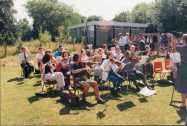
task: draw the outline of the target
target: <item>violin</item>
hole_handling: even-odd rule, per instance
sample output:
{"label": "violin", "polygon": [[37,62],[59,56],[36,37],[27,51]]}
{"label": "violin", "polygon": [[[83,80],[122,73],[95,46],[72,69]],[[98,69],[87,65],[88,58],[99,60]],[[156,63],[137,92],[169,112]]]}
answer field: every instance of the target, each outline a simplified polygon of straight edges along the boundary
{"label": "violin", "polygon": [[91,76],[93,71],[94,71],[94,69],[93,65],[98,63],[94,62],[86,61],[87,62],[82,62],[80,63],[83,68],[87,68],[89,69],[85,71],[84,73],[89,79],[90,77]]}

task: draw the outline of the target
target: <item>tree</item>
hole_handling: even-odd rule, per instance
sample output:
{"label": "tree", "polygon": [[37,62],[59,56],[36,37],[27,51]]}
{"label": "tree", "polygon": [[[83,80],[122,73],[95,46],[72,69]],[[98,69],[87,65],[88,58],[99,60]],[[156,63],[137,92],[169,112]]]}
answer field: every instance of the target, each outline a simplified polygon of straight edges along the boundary
{"label": "tree", "polygon": [[31,39],[32,37],[32,30],[29,24],[29,21],[28,20],[24,18],[24,19],[19,20],[17,24],[17,29],[18,35],[22,41],[26,41],[27,39],[27,41]]}
{"label": "tree", "polygon": [[82,16],[81,17],[81,23],[85,23],[86,21],[86,17]]}
{"label": "tree", "polygon": [[187,32],[187,23],[186,25],[187,19],[187,1],[185,0],[176,0],[177,9],[178,13],[177,24],[177,30],[183,32]]}
{"label": "tree", "polygon": [[46,43],[50,42],[51,38],[51,34],[50,36],[49,32],[45,31],[44,32],[40,32],[39,37],[40,42],[42,42],[39,44],[43,45],[41,43],[46,44]]}
{"label": "tree", "polygon": [[156,0],[155,7],[155,16],[156,24],[158,25],[161,32],[181,31],[186,32],[187,30],[187,24],[186,26],[187,18],[187,1],[185,0]]}
{"label": "tree", "polygon": [[13,14],[16,12],[13,8],[13,0],[1,0],[0,3],[0,44],[11,44],[15,43],[16,39],[16,33],[15,20],[13,16]]}
{"label": "tree", "polygon": [[126,12],[122,12],[118,15],[115,16],[113,20],[115,21],[122,22],[130,22],[130,14],[127,10]]}
{"label": "tree", "polygon": [[64,26],[66,30],[69,25],[80,23],[81,21],[81,17],[79,17],[79,14],[75,13],[72,8],[72,7],[60,2],[56,0],[29,0],[26,5],[26,7],[30,16],[32,17],[34,21],[33,24],[33,28],[35,35],[36,39],[38,36],[40,31],[45,32],[43,31],[48,31],[51,35],[52,36],[52,40],[56,40],[54,39],[59,35],[58,31],[58,27],[64,25]]}
{"label": "tree", "polygon": [[158,31],[157,26],[156,26],[153,24],[149,24],[148,27],[147,27],[145,32],[148,33],[157,33]]}
{"label": "tree", "polygon": [[131,18],[132,22],[141,23],[150,23],[151,21],[151,14],[150,16],[151,6],[152,8],[151,4],[141,3],[137,5],[136,5],[134,9],[132,10],[131,14]]}
{"label": "tree", "polygon": [[102,17],[93,15],[94,16],[89,16],[87,19],[88,22],[95,21],[101,21],[103,18]]}

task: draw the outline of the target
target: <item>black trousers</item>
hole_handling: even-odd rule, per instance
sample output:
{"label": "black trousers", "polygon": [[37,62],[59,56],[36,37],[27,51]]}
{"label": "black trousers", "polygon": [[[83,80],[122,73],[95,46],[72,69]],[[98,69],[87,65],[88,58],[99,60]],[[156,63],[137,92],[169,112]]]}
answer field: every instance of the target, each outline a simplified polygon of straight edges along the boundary
{"label": "black trousers", "polygon": [[22,63],[21,66],[23,73],[24,78],[29,78],[30,73],[31,75],[32,69],[28,64],[24,63]]}

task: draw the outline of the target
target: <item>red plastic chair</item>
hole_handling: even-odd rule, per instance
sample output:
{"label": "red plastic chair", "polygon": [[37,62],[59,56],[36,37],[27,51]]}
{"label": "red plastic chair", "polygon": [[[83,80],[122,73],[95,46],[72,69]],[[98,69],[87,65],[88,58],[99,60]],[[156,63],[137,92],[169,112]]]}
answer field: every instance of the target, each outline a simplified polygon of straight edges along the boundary
{"label": "red plastic chair", "polygon": [[154,73],[153,77],[155,78],[156,74],[160,74],[160,80],[162,77],[162,70],[163,72],[162,62],[157,61],[153,63],[153,67]]}
{"label": "red plastic chair", "polygon": [[165,61],[165,69],[167,70],[171,70],[171,67],[170,69],[171,65],[171,61],[167,59]]}
{"label": "red plastic chair", "polygon": [[167,59],[164,61],[164,67],[165,67],[163,71],[162,72],[162,78],[163,78],[167,75],[165,74],[170,74],[171,72],[171,60]]}

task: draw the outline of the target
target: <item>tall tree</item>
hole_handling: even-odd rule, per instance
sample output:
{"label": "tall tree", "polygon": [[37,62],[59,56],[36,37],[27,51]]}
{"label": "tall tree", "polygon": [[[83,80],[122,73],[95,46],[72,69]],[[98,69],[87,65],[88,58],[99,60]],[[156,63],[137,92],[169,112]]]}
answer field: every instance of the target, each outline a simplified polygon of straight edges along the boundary
{"label": "tall tree", "polygon": [[13,16],[13,15],[16,11],[13,8],[13,0],[1,0],[0,3],[0,44],[6,43],[7,44],[11,44],[15,42],[16,38],[16,33],[15,20]]}
{"label": "tall tree", "polygon": [[29,40],[32,38],[32,34],[31,27],[29,24],[29,21],[25,18],[20,20],[19,20],[16,26],[17,26],[17,33],[19,37],[22,41]]}
{"label": "tall tree", "polygon": [[122,22],[130,22],[130,14],[127,10],[126,12],[122,12],[118,15],[115,16],[113,20],[115,21]]}
{"label": "tall tree", "polygon": [[187,32],[187,0],[176,0],[176,4],[178,13],[178,16],[176,22],[177,20],[177,30],[183,32]]}
{"label": "tall tree", "polygon": [[132,22],[141,23],[150,23],[151,21],[150,13],[151,7],[151,5],[149,4],[143,3],[139,3],[141,4],[136,5],[134,9],[132,10],[131,14],[131,18]]}
{"label": "tall tree", "polygon": [[89,16],[87,19],[88,22],[95,21],[99,21],[103,19],[103,18],[99,16],[93,15],[94,16]]}
{"label": "tall tree", "polygon": [[60,2],[56,0],[29,0],[26,5],[27,11],[28,9],[29,14],[33,19],[34,20],[33,24],[33,28],[36,35],[35,37],[38,37],[40,31],[42,32],[47,31],[51,34],[52,38],[52,40],[55,40],[56,36],[60,35],[59,34],[58,31],[58,27],[64,25],[66,29],[69,25],[79,23],[81,22],[81,16],[73,11],[72,7]]}
{"label": "tall tree", "polygon": [[156,0],[155,7],[155,20],[157,21],[154,23],[158,25],[161,32],[165,32],[178,31],[186,32],[187,30],[187,23],[186,25],[187,19],[187,1],[185,0]]}

